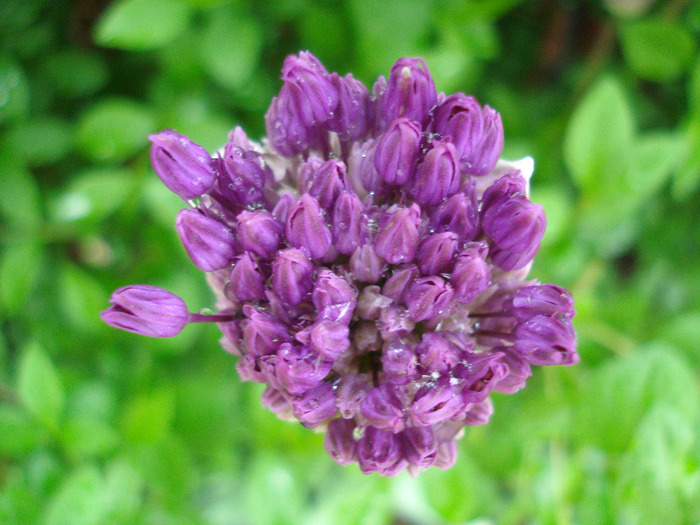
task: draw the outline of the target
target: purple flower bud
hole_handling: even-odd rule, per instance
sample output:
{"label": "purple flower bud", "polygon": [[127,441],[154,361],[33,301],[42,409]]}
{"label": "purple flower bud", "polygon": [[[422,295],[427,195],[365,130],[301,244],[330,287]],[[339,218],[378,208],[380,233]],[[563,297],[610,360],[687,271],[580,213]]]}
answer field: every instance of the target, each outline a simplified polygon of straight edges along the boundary
{"label": "purple flower bud", "polygon": [[385,383],[370,390],[360,406],[360,411],[367,421],[377,428],[394,432],[399,432],[405,428],[405,418],[403,405],[396,393],[393,385]]}
{"label": "purple flower bud", "polygon": [[237,231],[240,244],[242,248],[255,254],[264,260],[270,260],[277,250],[281,241],[283,230],[283,226],[273,215],[266,211],[258,210],[260,211],[242,211],[237,217],[238,228]]}
{"label": "purple flower bud", "polygon": [[416,368],[416,355],[410,347],[402,342],[398,341],[394,341],[385,344],[382,354],[382,367],[387,381],[393,385],[404,385],[411,382],[417,377]]}
{"label": "purple flower bud", "polygon": [[459,192],[453,195],[434,210],[431,217],[431,227],[437,233],[448,231],[454,232],[457,236],[460,242],[471,240],[477,237],[479,229],[479,217],[475,191],[475,186],[473,181]]}
{"label": "purple flower bud", "polygon": [[331,385],[325,382],[321,382],[314,387],[301,394],[301,396],[293,401],[295,415],[302,423],[305,428],[315,428],[324,421],[332,417],[336,414],[337,410],[335,402],[335,394]]}
{"label": "purple flower bud", "polygon": [[249,252],[244,252],[242,256],[236,261],[231,271],[230,280],[225,290],[232,292],[235,297],[241,301],[257,301],[265,299],[265,288],[264,284],[265,278],[257,263]]}
{"label": "purple flower bud", "polygon": [[309,194],[303,194],[291,210],[286,223],[285,234],[288,242],[294,247],[306,249],[312,258],[319,258],[326,254],[331,244],[332,237],[317,200]]}
{"label": "purple flower bud", "polygon": [[414,170],[420,152],[421,130],[419,123],[406,119],[396,119],[388,129],[378,140],[373,159],[373,163],[377,172],[385,183],[396,185],[404,185],[413,181]]}
{"label": "purple flower bud", "polygon": [[335,461],[341,465],[348,465],[356,460],[356,453],[355,455],[356,444],[353,436],[356,426],[353,420],[338,418],[331,421],[328,426],[324,439],[324,445],[328,453]]}
{"label": "purple flower bud", "polygon": [[351,256],[349,263],[350,270],[354,279],[361,282],[372,283],[379,281],[382,277],[386,268],[385,262],[377,255],[373,246],[369,244],[364,244],[356,249]]}
{"label": "purple flower bud", "polygon": [[366,375],[347,374],[342,377],[337,390],[337,406],[340,412],[341,417],[347,419],[353,418],[371,387]]}
{"label": "purple flower bud", "polygon": [[329,130],[336,132],[341,141],[355,141],[365,136],[369,130],[372,113],[371,99],[367,88],[359,81],[353,78],[352,73],[342,77],[334,72],[331,76],[331,81],[338,94],[338,104],[331,118],[326,124]]}
{"label": "purple flower bud", "polygon": [[272,173],[260,154],[253,151],[245,151],[229,142],[225,146],[223,158],[220,160],[221,176],[218,182],[219,191],[229,202],[241,208],[252,205],[262,204],[267,207],[276,197],[272,189],[273,179]]}
{"label": "purple flower bud", "polygon": [[310,337],[311,347],[324,359],[328,361],[334,361],[344,352],[350,347],[349,332],[348,326],[342,323],[335,321],[327,321],[324,320],[316,322],[311,330]]}
{"label": "purple flower bud", "polygon": [[302,302],[305,298],[313,289],[313,284],[312,277],[314,266],[305,253],[301,250],[297,248],[288,248],[278,252],[272,264],[272,273],[271,284],[275,293],[287,303],[294,306]]}
{"label": "purple flower bud", "polygon": [[453,144],[445,141],[435,141],[432,148],[427,153],[424,159],[417,167],[415,183],[411,192],[415,199],[423,205],[435,205],[457,192],[460,184],[460,176],[459,157]]}
{"label": "purple flower bud", "polygon": [[331,210],[336,200],[343,190],[349,189],[349,184],[347,180],[346,167],[343,162],[335,159],[332,159],[317,166],[315,162],[307,161],[306,165],[300,169],[300,173],[299,188],[301,193],[307,193],[312,196],[317,198],[320,205],[327,210]]}
{"label": "purple flower bud", "polygon": [[364,197],[368,194],[373,195],[384,195],[386,191],[387,187],[380,175],[375,168],[373,160],[378,141],[371,139],[359,144],[355,143],[351,151],[348,161],[348,175],[349,181],[353,189],[360,197]]}
{"label": "purple flower bud", "polygon": [[472,354],[468,359],[456,366],[453,372],[454,377],[464,380],[464,387],[461,394],[465,406],[483,401],[489,394],[495,386],[507,373],[507,369],[506,365],[499,361],[503,354],[496,352],[480,353]]}
{"label": "purple flower bud", "polygon": [[408,408],[408,416],[412,426],[419,426],[432,425],[449,419],[458,413],[463,404],[461,397],[456,392],[452,385],[448,376],[443,376],[438,381],[429,383],[420,388],[416,394],[411,404]]}
{"label": "purple flower bud", "polygon": [[490,207],[499,205],[506,200],[516,196],[526,196],[527,190],[527,182],[519,170],[515,170],[508,172],[485,190],[482,196],[481,210],[482,216]]}
{"label": "purple flower bud", "polygon": [[217,323],[218,328],[222,331],[222,336],[219,342],[227,353],[235,355],[242,355],[241,343],[241,332],[238,320],[234,320],[230,321]]}
{"label": "purple flower bud", "polygon": [[312,299],[313,304],[318,314],[318,318],[330,321],[337,321],[346,325],[350,323],[355,308],[357,295],[354,289],[346,280],[338,276],[328,269],[323,269],[318,274],[316,284],[313,290]]}
{"label": "purple flower bud", "polygon": [[295,346],[290,343],[283,343],[279,348],[275,362],[275,375],[281,386],[290,394],[299,395],[314,387],[324,379],[330,370],[332,365],[329,361],[325,361],[305,346]]}
{"label": "purple flower bud", "polygon": [[449,314],[450,305],[453,295],[453,290],[440,276],[431,276],[418,279],[411,285],[405,298],[409,313],[410,319],[416,322],[436,318],[443,317]]}
{"label": "purple flower bud", "polygon": [[355,312],[361,319],[370,320],[375,320],[379,318],[381,311],[391,305],[393,301],[388,297],[381,295],[379,286],[374,285],[370,286],[366,286],[358,296]]}
{"label": "purple flower bud", "polygon": [[512,270],[522,268],[530,262],[538,250],[546,227],[546,219],[541,205],[535,204],[523,196],[515,196],[488,208],[483,215],[482,222],[484,232],[493,242],[495,247],[491,254],[492,262],[504,270]]}
{"label": "purple flower bud", "polygon": [[426,65],[422,58],[401,58],[392,67],[386,88],[386,90],[378,101],[380,114],[384,121],[388,124],[398,118],[407,118],[423,124],[427,121],[430,110],[436,105],[437,97],[435,85]]}
{"label": "purple flower bud", "polygon": [[178,334],[188,322],[189,315],[185,303],[181,298],[162,288],[146,285],[133,285],[116,289],[110,299],[111,306],[100,313],[103,321],[113,327],[142,335],[154,337],[171,337]]}
{"label": "purple flower bud", "polygon": [[419,271],[417,266],[413,265],[408,265],[395,271],[386,281],[382,289],[382,294],[390,298],[396,303],[400,305],[405,304],[405,295],[409,287],[419,276]]}
{"label": "purple flower bud", "polygon": [[245,355],[240,358],[236,364],[237,371],[243,381],[249,381],[259,383],[264,383],[268,380],[266,375],[262,371],[260,367],[260,362],[258,357],[251,355]]}
{"label": "purple flower bud", "polygon": [[461,161],[462,171],[474,175],[484,175],[492,171],[502,151],[504,139],[502,122],[499,114],[488,106],[481,107],[475,99],[461,93],[457,93],[448,97],[436,107],[433,119],[433,129],[442,136],[449,136],[455,145]]}
{"label": "purple flower bud", "polygon": [[282,419],[287,419],[293,416],[293,407],[292,405],[282,392],[272,387],[266,388],[261,397],[261,404]]}
{"label": "purple flower bud", "polygon": [[381,333],[382,338],[386,341],[391,341],[406,337],[412,332],[415,327],[415,323],[411,320],[406,308],[397,305],[393,305],[381,311],[378,325]]}
{"label": "purple flower bud", "polygon": [[304,123],[296,117],[286,100],[279,97],[274,97],[268,110],[265,116],[265,120],[267,136],[273,149],[280,154],[287,157],[292,157],[309,149],[314,140],[314,135],[312,131],[306,127]]}
{"label": "purple flower bud", "polygon": [[190,258],[199,269],[209,272],[226,267],[232,261],[236,254],[234,234],[229,228],[220,222],[205,215],[198,209],[186,209],[179,212],[176,219],[176,228],[185,249]]}
{"label": "purple flower bud", "polygon": [[427,237],[420,243],[416,256],[417,261],[422,274],[428,276],[449,272],[452,267],[453,259],[458,243],[457,235],[451,232],[444,232],[431,235]]}
{"label": "purple flower bud", "polygon": [[292,194],[286,193],[279,196],[279,200],[275,206],[272,213],[273,217],[278,221],[283,224],[285,224],[289,215],[289,212],[296,202],[295,198]]}
{"label": "purple flower bud", "polygon": [[152,143],[150,150],[151,163],[156,173],[163,183],[174,193],[186,200],[201,196],[212,188],[216,181],[216,175],[213,169],[213,160],[204,148],[193,142],[187,137],[172,130],[165,130],[160,133],[148,136]]}
{"label": "purple flower bud", "polygon": [[456,440],[452,439],[452,440],[441,442],[438,446],[437,454],[435,459],[434,466],[444,470],[451,468],[455,464],[458,452]]}
{"label": "purple flower bud", "polygon": [[493,389],[498,392],[511,394],[523,388],[528,377],[532,375],[531,368],[529,364],[518,352],[513,350],[513,347],[501,347],[494,347],[492,351],[503,354],[499,361],[506,366],[506,374],[496,384]]}
{"label": "purple flower bud", "polygon": [[276,353],[282,343],[290,341],[291,337],[287,327],[274,316],[254,309],[250,309],[249,316],[250,318],[243,331],[243,338],[249,354],[256,356],[270,355]]}
{"label": "purple flower bud", "polygon": [[454,290],[454,300],[461,304],[469,304],[481,293],[489,287],[491,283],[491,274],[488,263],[485,260],[488,253],[488,246],[483,242],[473,242],[468,244],[458,255],[455,260],[454,266],[450,280],[450,283]]}
{"label": "purple flower bud", "polygon": [[416,354],[421,368],[428,374],[435,372],[442,374],[447,373],[458,363],[463,359],[463,353],[460,348],[451,343],[443,332],[425,332],[422,336],[421,343],[416,346]]}
{"label": "purple flower bud", "polygon": [[570,318],[574,316],[575,312],[573,308],[573,298],[568,291],[558,286],[550,284],[523,287],[514,293],[512,299],[512,310],[514,317],[520,321],[525,321],[536,315],[561,315]]}
{"label": "purple flower bud", "polygon": [[419,234],[418,229],[421,219],[421,208],[415,203],[408,208],[402,208],[398,206],[393,206],[380,218],[379,229],[374,245],[375,252],[391,264],[399,264],[409,262],[414,259],[418,244]]}
{"label": "purple flower bud", "polygon": [[437,456],[438,443],[435,437],[432,427],[428,426],[406,428],[400,435],[403,451],[403,455],[409,463],[422,469],[426,469],[434,463]]}
{"label": "purple flower bud", "polygon": [[365,429],[364,436],[356,443],[356,453],[360,469],[365,474],[377,472],[383,475],[396,475],[400,469],[405,468],[405,461],[402,457],[402,449],[400,440],[394,433],[385,431],[370,426]]}
{"label": "purple flower bud", "polygon": [[338,93],[331,80],[329,74],[320,61],[307,51],[300,53],[298,57],[290,54],[285,60],[282,71],[282,79],[284,83],[279,97],[282,104],[289,107],[290,113],[308,127],[325,122],[330,118],[338,103]]}
{"label": "purple flower bud", "polygon": [[543,315],[537,315],[518,325],[515,332],[515,349],[532,364],[541,366],[554,365],[574,365],[580,360],[576,350],[576,335],[569,318]]}
{"label": "purple flower bud", "polygon": [[365,243],[367,236],[367,231],[365,209],[357,195],[349,191],[342,191],[335,202],[332,224],[333,238],[334,244],[340,253],[350,255],[360,246]]}
{"label": "purple flower bud", "polygon": [[486,424],[489,420],[494,411],[492,402],[490,398],[487,398],[479,403],[475,403],[470,406],[464,416],[463,421],[465,425],[472,426]]}

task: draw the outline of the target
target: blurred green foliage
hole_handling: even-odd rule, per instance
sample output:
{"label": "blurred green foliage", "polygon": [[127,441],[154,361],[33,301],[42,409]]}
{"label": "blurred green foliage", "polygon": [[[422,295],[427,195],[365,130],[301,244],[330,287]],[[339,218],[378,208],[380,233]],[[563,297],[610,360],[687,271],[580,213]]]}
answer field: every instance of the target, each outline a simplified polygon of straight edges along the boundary
{"label": "blurred green foliage", "polygon": [[[395,524],[486,523],[511,524],[680,524],[700,522],[700,262],[700,58],[700,0],[386,0],[255,2],[248,0],[5,0],[0,6],[0,518],[2,524]],[[341,468],[324,455],[321,435],[279,421],[259,405],[260,386],[238,381],[234,359],[219,348],[215,327],[191,326],[173,340],[153,340],[112,330],[98,319],[113,288],[139,282],[169,287],[195,309],[213,304],[201,273],[189,263],[171,227],[181,202],[164,189],[149,168],[147,135],[170,126],[213,151],[224,143],[228,130],[240,123],[254,138],[263,134],[263,113],[279,86],[279,71],[285,54],[311,49],[330,69],[371,81],[401,56],[424,55],[441,91],[466,91],[501,111],[506,129],[505,157],[533,156],[537,163],[532,196],[548,211],[549,229],[533,271],[536,278],[570,287],[576,299],[582,363],[572,368],[538,370],[526,389],[513,396],[496,396],[496,412],[489,426],[471,428],[460,444],[460,457],[454,469],[388,480]]]}

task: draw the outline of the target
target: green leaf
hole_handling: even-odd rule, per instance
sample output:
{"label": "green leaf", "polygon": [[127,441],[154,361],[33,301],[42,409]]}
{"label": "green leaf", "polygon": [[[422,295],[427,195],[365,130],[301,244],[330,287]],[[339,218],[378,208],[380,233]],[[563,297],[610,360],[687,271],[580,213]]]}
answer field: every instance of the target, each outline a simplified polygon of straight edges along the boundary
{"label": "green leaf", "polygon": [[674,80],[681,76],[687,69],[695,56],[696,45],[693,37],[680,23],[665,19],[657,18],[646,18],[641,20],[627,23],[622,26],[620,35],[623,53],[628,64],[635,73],[646,80],[665,82]]}
{"label": "green leaf", "polygon": [[16,407],[7,405],[0,405],[0,456],[5,455],[18,458],[29,454],[34,451],[44,441],[45,437],[41,429],[37,427],[36,423],[23,411]]}
{"label": "green leaf", "polygon": [[59,222],[69,222],[88,219],[100,220],[108,216],[113,212],[121,207],[123,203],[136,189],[136,178],[133,172],[127,169],[108,168],[86,170],[72,178],[68,186],[55,200],[52,204],[52,214]]}
{"label": "green leaf", "polygon": [[17,311],[23,306],[31,292],[42,266],[42,246],[37,242],[26,241],[8,245],[0,255],[0,301],[7,313],[13,313]]}
{"label": "green leaf", "polygon": [[678,134],[660,131],[642,135],[636,140],[632,149],[632,165],[628,174],[633,195],[638,202],[647,198],[659,190],[662,185],[667,181],[673,170],[677,167],[685,152],[684,136]]}
{"label": "green leaf", "polygon": [[224,14],[217,11],[210,18],[199,41],[199,50],[202,62],[210,75],[224,86],[237,90],[244,87],[257,67],[262,49],[262,28],[255,20],[245,15],[228,12]]}
{"label": "green leaf", "polygon": [[114,161],[123,160],[141,149],[146,147],[148,134],[153,132],[155,128],[155,123],[148,109],[140,104],[128,99],[118,98],[103,99],[87,109],[79,119],[77,133],[78,146],[84,155],[95,161]]}
{"label": "green leaf", "polygon": [[73,130],[71,125],[59,119],[45,117],[38,119],[24,122],[11,129],[4,137],[4,146],[13,151],[32,165],[43,165],[57,162],[65,156],[72,145],[73,137]]}
{"label": "green leaf", "polygon": [[[8,166],[4,161],[0,159],[0,169],[2,173],[0,177],[0,211],[6,224],[16,225],[24,230],[30,230],[42,220],[41,198],[38,184],[29,171],[11,161]],[[0,154],[7,161],[6,151],[3,150]]]}
{"label": "green leaf", "polygon": [[97,468],[91,465],[86,465],[73,472],[64,480],[51,500],[49,501],[44,523],[48,525],[98,525],[104,522],[105,507],[102,503],[102,477]]}
{"label": "green leaf", "polygon": [[104,422],[99,420],[82,417],[78,417],[69,420],[62,426],[61,437],[65,447],[72,455],[80,457],[92,457],[104,455],[115,449],[119,442],[119,434]]}
{"label": "green leaf", "polygon": [[18,374],[18,390],[21,401],[37,418],[41,422],[52,430],[56,430],[64,408],[65,396],[62,384],[59,376],[50,359],[37,343],[30,343],[21,356]]}
{"label": "green leaf", "polygon": [[[4,123],[25,115],[29,107],[30,97],[28,84],[21,66],[12,60],[4,56],[0,58],[0,123]],[[3,15],[7,14],[3,11]]]}
{"label": "green leaf", "polygon": [[685,137],[686,145],[680,167],[674,175],[672,187],[672,195],[678,200],[682,200],[689,196],[697,189],[700,184],[700,110],[697,117],[691,119],[687,126]]}
{"label": "green leaf", "polygon": [[623,88],[615,78],[603,77],[591,89],[577,107],[569,123],[564,139],[564,159],[577,187],[590,199],[598,200],[602,198],[613,200],[628,190],[626,176],[629,165],[634,132],[634,126],[632,113]]}
{"label": "green leaf", "polygon": [[95,40],[99,45],[135,51],[156,49],[169,43],[185,30],[189,19],[190,8],[186,3],[179,0],[119,0],[111,3],[96,25],[95,32]]}
{"label": "green leaf", "polygon": [[169,430],[174,413],[175,403],[173,391],[169,390],[160,390],[134,398],[126,407],[122,422],[122,427],[124,435],[133,442],[140,443],[148,443],[159,442],[165,438]]}
{"label": "green leaf", "polygon": [[109,71],[105,59],[100,55],[80,49],[65,49],[49,55],[43,64],[43,71],[58,92],[68,97],[83,97],[93,94],[105,85],[109,78]]}

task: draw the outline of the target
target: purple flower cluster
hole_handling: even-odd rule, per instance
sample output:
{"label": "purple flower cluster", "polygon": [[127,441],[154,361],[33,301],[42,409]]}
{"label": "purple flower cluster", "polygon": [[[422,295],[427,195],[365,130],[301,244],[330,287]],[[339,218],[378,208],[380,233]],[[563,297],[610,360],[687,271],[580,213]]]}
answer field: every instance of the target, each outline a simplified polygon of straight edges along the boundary
{"label": "purple flower cluster", "polygon": [[350,75],[331,73],[308,51],[286,58],[282,73],[283,87],[266,114],[267,137],[258,145],[236,127],[224,148],[213,157],[186,137],[168,129],[151,137],[153,167],[166,186],[190,204],[177,216],[176,229],[192,262],[206,274],[218,298],[216,315],[189,314],[180,299],[157,287],[135,286],[117,290],[102,318],[115,327],[150,336],[174,336],[189,322],[216,321],[222,332],[222,347],[239,357],[237,367],[242,379],[267,384],[262,403],[284,419],[296,419],[305,427],[326,429],[325,447],[338,464],[358,463],[362,472],[392,476],[407,468],[412,475],[432,465],[447,469],[456,460],[456,442],[466,426],[486,423],[492,412],[490,392],[512,393],[523,387],[533,365],[570,365],[578,362],[572,296],[560,287],[525,280],[545,230],[544,210],[527,198],[532,161],[500,161],[504,135],[499,113],[464,94],[439,95],[423,59],[403,58],[369,90]]}

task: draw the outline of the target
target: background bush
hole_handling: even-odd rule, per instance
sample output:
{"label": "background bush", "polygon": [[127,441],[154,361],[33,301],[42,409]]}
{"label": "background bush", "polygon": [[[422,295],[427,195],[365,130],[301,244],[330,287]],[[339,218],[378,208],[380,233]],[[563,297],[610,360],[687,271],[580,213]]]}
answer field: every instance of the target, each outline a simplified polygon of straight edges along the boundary
{"label": "background bush", "polygon": [[[514,524],[697,523],[700,519],[700,396],[698,392],[700,325],[700,61],[697,55],[700,2],[639,0],[384,0],[254,2],[250,0],[4,0],[0,12],[0,523],[13,524],[436,524],[445,523]],[[550,226],[533,270],[535,277],[571,288],[577,301],[581,364],[571,368],[537,370],[526,389],[514,396],[495,396],[496,412],[489,425],[468,430],[455,468],[386,480],[335,465],[323,452],[321,436],[280,421],[260,406],[261,386],[238,381],[234,359],[218,348],[216,327],[193,325],[173,340],[153,340],[110,329],[98,319],[112,289],[136,282],[169,287],[195,309],[213,304],[202,274],[190,264],[172,228],[181,200],[167,192],[149,167],[147,134],[173,127],[213,151],[225,142],[228,130],[240,123],[254,138],[264,134],[263,113],[280,84],[279,73],[285,54],[310,49],[332,70],[370,82],[402,56],[424,56],[441,91],[464,91],[497,108],[504,118],[507,158],[531,155],[537,160],[532,199],[545,205]]]}

